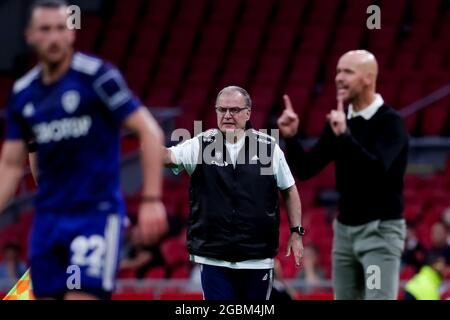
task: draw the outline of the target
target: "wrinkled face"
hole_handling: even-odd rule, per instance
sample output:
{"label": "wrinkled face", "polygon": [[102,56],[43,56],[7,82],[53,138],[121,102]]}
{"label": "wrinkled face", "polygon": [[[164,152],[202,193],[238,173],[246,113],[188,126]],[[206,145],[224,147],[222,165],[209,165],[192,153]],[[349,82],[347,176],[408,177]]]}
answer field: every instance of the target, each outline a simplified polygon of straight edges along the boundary
{"label": "wrinkled face", "polygon": [[67,20],[68,16],[66,11],[66,7],[61,7],[59,8],[36,8],[33,12],[29,26],[26,32],[27,43],[34,48],[40,58],[44,63],[55,64],[61,63],[71,52],[75,39],[75,31],[67,29]]}
{"label": "wrinkled face", "polygon": [[337,92],[337,99],[341,99],[347,102],[352,102],[357,97],[365,90],[368,85],[368,75],[364,71],[360,64],[356,60],[351,58],[350,56],[344,55],[339,61],[337,67],[335,80]]}
{"label": "wrinkled face", "polygon": [[220,130],[225,133],[228,131],[232,131],[238,129],[244,130],[246,123],[250,118],[251,111],[246,105],[245,100],[241,93],[234,91],[232,92],[225,92],[220,95],[216,102],[217,123]]}

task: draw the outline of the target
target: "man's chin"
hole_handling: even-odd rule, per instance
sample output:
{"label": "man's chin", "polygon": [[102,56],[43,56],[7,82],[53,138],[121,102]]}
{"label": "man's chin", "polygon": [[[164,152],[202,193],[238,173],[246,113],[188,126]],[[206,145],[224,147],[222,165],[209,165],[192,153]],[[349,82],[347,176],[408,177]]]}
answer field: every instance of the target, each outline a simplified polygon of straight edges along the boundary
{"label": "man's chin", "polygon": [[57,53],[44,54],[46,55],[42,59],[46,61],[45,62],[51,65],[58,65],[62,63],[65,60],[66,54],[62,52],[59,52]]}
{"label": "man's chin", "polygon": [[222,125],[222,131],[227,132],[234,132],[236,129],[237,128],[233,125]]}

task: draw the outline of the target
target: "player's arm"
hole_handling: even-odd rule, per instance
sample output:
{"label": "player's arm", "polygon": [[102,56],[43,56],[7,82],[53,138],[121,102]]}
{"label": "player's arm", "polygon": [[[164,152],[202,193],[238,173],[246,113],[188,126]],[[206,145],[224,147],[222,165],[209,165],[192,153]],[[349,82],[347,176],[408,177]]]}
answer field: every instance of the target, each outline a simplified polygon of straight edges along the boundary
{"label": "player's arm", "polygon": [[[281,191],[285,204],[289,222],[290,227],[301,226],[301,203],[297,188],[295,184],[290,187],[286,189]],[[303,255],[303,246],[302,239],[300,235],[296,233],[292,233],[290,236],[287,249],[287,256],[289,256],[292,249],[294,256],[296,265],[300,267],[300,261]]]}
{"label": "player's arm", "polygon": [[328,125],[326,126],[320,136],[317,143],[308,151],[304,150],[298,134],[299,118],[295,112],[289,96],[283,95],[285,108],[282,114],[277,121],[278,127],[286,142],[287,160],[292,170],[300,180],[306,180],[316,175],[328,165],[333,160],[335,144],[334,137]]}
{"label": "player's arm", "polygon": [[143,179],[142,202],[139,214],[139,222],[140,230],[146,242],[153,243],[159,240],[168,228],[165,210],[161,200],[162,198],[162,185],[163,149],[160,147],[163,145],[164,135],[161,129],[154,118],[145,107],[140,107],[125,119],[125,126],[129,129],[136,133],[139,137],[141,145],[141,163],[143,174]]}
{"label": "player's arm", "polygon": [[176,165],[176,159],[174,154],[173,153],[169,148],[163,147],[164,161],[163,161],[165,166],[168,167],[175,167]]}
{"label": "player's arm", "polygon": [[36,184],[37,186],[38,182],[38,171],[37,160],[37,156],[35,152],[30,152],[28,158],[29,158],[29,162],[31,173]]}
{"label": "player's arm", "polygon": [[143,195],[157,198],[161,197],[162,191],[162,167],[163,155],[161,147],[164,137],[163,133],[156,121],[150,113],[145,107],[140,107],[137,111],[133,112],[125,121],[125,126],[129,129],[136,133],[139,137],[141,145],[141,160],[144,176]]}
{"label": "player's arm", "polygon": [[24,173],[24,167],[27,155],[26,144],[20,140],[9,140],[4,143],[0,158],[0,175],[1,179],[0,188],[0,214],[4,209],[8,202],[13,196]]}

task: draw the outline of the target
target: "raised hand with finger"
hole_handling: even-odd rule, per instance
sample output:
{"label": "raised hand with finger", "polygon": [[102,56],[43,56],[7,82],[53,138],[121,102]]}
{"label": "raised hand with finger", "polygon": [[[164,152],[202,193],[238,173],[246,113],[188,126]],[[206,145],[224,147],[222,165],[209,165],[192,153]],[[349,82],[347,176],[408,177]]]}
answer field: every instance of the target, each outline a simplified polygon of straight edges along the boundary
{"label": "raised hand with finger", "polygon": [[342,134],[346,132],[347,128],[346,115],[344,111],[343,101],[342,98],[338,98],[337,107],[337,109],[329,111],[331,112],[327,114],[327,120],[328,120],[333,131],[337,136]]}
{"label": "raised hand with finger", "polygon": [[285,94],[283,97],[285,107],[280,117],[278,118],[277,123],[279,129],[283,137],[287,138],[295,136],[297,134],[299,123],[299,119],[293,108],[292,103],[288,95]]}

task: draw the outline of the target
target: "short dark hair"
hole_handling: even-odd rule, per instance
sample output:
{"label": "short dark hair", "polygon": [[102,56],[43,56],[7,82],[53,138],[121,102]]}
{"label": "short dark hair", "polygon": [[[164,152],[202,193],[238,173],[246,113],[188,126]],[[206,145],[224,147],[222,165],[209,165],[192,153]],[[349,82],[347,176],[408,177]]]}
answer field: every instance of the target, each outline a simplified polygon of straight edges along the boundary
{"label": "short dark hair", "polygon": [[27,22],[29,23],[31,20],[34,10],[38,8],[57,8],[64,7],[69,5],[67,1],[65,0],[35,0],[30,7],[28,13]]}

